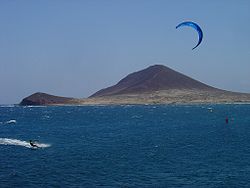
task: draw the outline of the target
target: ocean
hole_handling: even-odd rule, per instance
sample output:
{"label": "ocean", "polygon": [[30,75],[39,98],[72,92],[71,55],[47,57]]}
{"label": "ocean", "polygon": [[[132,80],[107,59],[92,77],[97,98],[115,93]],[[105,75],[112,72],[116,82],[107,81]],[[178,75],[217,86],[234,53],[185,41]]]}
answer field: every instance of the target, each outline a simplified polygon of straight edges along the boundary
{"label": "ocean", "polygon": [[[111,106],[47,106],[38,107],[0,106],[0,188],[15,187],[103,187],[250,187],[250,104],[229,104],[217,105],[133,105]],[[29,140],[33,140],[39,147],[38,149],[30,147]]]}

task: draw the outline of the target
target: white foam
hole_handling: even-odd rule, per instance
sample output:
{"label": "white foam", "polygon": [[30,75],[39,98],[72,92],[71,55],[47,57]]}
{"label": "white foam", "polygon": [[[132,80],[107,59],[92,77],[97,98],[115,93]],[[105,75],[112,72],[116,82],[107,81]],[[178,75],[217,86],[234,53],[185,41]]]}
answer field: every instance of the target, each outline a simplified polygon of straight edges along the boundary
{"label": "white foam", "polygon": [[51,117],[49,115],[45,115],[44,114],[43,119],[49,119]]}
{"label": "white foam", "polygon": [[[32,147],[28,141],[24,141],[16,139],[4,138],[0,138],[0,145],[9,145],[22,146],[28,148],[35,148],[33,147]],[[40,148],[46,148],[51,146],[52,145],[48,144],[36,142],[35,144]]]}
{"label": "white foam", "polygon": [[16,120],[13,119],[11,120],[4,122],[7,124],[16,124]]}
{"label": "white foam", "polygon": [[49,106],[44,106],[36,105],[38,106],[34,105],[29,105],[27,106],[23,106],[23,108],[47,108]]}
{"label": "white foam", "polygon": [[16,106],[11,104],[9,105],[0,105],[0,107],[4,107],[11,108]]}

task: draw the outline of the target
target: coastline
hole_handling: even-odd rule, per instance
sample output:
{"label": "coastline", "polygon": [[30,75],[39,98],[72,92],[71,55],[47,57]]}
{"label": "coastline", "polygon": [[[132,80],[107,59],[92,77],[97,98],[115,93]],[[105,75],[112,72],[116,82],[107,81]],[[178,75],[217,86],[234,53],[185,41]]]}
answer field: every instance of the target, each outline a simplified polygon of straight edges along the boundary
{"label": "coastline", "polygon": [[110,105],[159,105],[184,104],[182,105],[191,104],[246,104],[250,104],[250,94],[225,91],[221,90],[213,91],[186,90],[185,90],[162,90],[164,91],[159,91],[147,93],[135,94],[120,95],[116,95],[101,97],[94,97],[78,99],[72,98],[64,102],[58,102],[50,103],[45,101],[41,104],[36,103],[42,99],[37,98],[34,104],[24,105],[20,104],[23,106],[83,106],[87,106]]}
{"label": "coastline", "polygon": [[19,104],[24,106],[33,105],[39,106],[40,105],[120,105],[161,104],[201,104],[210,103],[214,104],[219,103],[250,103],[250,94],[228,91],[216,88],[193,79],[185,75],[163,65],[154,65],[147,68],[130,74],[121,80],[116,84],[98,91],[87,98],[77,98],[57,96],[40,92],[35,93],[23,99]]}

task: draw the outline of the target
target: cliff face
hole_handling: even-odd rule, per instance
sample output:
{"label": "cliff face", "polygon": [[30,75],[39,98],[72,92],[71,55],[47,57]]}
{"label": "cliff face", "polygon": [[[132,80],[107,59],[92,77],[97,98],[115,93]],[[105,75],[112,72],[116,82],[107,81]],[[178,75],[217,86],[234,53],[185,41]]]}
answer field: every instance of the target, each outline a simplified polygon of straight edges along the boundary
{"label": "cliff face", "polygon": [[116,85],[103,89],[90,96],[91,97],[99,97],[116,95],[127,94],[137,94],[156,91],[174,89],[183,90],[181,89],[213,90],[217,90],[212,87],[202,83],[182,74],[175,71],[165,66],[161,65],[155,65],[147,68],[143,70],[130,74],[123,79],[119,81]]}
{"label": "cliff face", "polygon": [[70,104],[74,102],[74,99],[72,98],[62,97],[51,95],[45,93],[37,92],[25,98],[21,101],[20,105],[45,105],[62,104]]}

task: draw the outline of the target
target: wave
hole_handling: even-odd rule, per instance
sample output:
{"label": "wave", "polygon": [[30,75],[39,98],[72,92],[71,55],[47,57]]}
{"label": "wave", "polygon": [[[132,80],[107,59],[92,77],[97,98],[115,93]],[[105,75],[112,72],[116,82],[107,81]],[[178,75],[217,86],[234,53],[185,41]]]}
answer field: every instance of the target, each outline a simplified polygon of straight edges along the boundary
{"label": "wave", "polygon": [[16,107],[16,105],[10,104],[7,105],[6,103],[6,105],[2,104],[0,106],[2,108],[6,107],[4,108],[8,107],[6,108],[11,108]]}
{"label": "wave", "polygon": [[[0,138],[0,145],[9,145],[22,146],[28,148],[35,148],[31,146],[30,143],[31,142],[25,141],[24,141],[16,139],[4,138]],[[36,142],[35,143],[38,147],[39,148],[46,148],[52,146],[49,144],[42,143]]]}
{"label": "wave", "polygon": [[30,105],[26,106],[23,106],[23,108],[47,108],[49,106],[36,105]]}
{"label": "wave", "polygon": [[0,122],[0,124],[4,125],[11,124],[16,124],[18,122],[16,120],[12,119],[4,122]]}
{"label": "wave", "polygon": [[6,121],[5,124],[16,124],[17,121],[13,119],[12,120]]}

